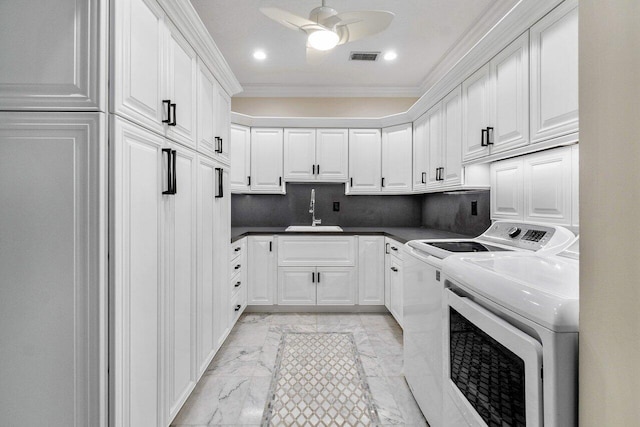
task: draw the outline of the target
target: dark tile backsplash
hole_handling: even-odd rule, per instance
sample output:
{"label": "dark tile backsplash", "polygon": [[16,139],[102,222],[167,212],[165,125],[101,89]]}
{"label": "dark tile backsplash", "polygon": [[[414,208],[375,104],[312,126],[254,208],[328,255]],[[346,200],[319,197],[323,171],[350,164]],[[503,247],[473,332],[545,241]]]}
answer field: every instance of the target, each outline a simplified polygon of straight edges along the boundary
{"label": "dark tile backsplash", "polygon": [[[471,235],[475,236],[480,234],[486,230],[491,223],[490,216],[490,192],[486,190],[453,194],[441,193],[437,193],[427,194],[423,196],[422,210],[422,223],[425,227]],[[477,216],[471,215],[472,201],[477,201]]]}
{"label": "dark tile backsplash", "polygon": [[[309,209],[311,188],[316,190],[316,218],[322,219],[322,225],[360,226],[417,227],[421,226],[471,235],[478,235],[490,225],[489,200],[489,191],[454,194],[403,195],[399,196],[345,196],[343,184],[296,183],[287,185],[287,195],[232,195],[232,226],[237,227],[255,226],[274,227],[293,225],[311,225],[311,217]],[[475,199],[478,203],[478,216],[471,216],[471,203]],[[340,212],[333,212],[333,202],[340,202]]]}

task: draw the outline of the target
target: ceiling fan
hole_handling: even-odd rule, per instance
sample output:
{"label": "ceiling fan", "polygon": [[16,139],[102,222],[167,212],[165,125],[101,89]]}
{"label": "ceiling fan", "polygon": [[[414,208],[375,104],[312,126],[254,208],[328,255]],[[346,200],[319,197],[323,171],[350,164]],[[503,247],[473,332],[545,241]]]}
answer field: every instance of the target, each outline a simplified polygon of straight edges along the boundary
{"label": "ceiling fan", "polygon": [[325,54],[336,46],[381,32],[389,26],[394,16],[393,12],[385,11],[355,11],[339,13],[334,9],[325,5],[325,0],[322,0],[322,6],[316,8],[311,11],[308,19],[282,9],[271,7],[260,8],[261,13],[290,29],[304,31],[307,35],[307,61],[311,63],[319,62]]}

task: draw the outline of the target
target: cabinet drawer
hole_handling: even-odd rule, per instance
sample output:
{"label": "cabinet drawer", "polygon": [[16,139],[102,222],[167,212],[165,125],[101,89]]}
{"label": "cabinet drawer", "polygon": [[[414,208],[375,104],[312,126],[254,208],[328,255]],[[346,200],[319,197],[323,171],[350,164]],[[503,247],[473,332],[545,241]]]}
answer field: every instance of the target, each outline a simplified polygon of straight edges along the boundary
{"label": "cabinet drawer", "polygon": [[247,287],[246,280],[246,272],[242,271],[232,277],[229,284],[230,294],[233,296],[240,291],[244,291]]}
{"label": "cabinet drawer", "polygon": [[337,236],[286,236],[278,238],[278,265],[283,266],[355,266],[356,244],[355,237]]}
{"label": "cabinet drawer", "polygon": [[243,238],[231,244],[230,249],[230,255],[229,259],[233,260],[235,258],[240,255],[247,252],[246,251],[246,238]]}
{"label": "cabinet drawer", "polygon": [[242,304],[240,296],[240,291],[231,297],[230,302],[230,309],[229,313],[230,327],[232,328],[239,317],[242,313],[245,307]]}
{"label": "cabinet drawer", "polygon": [[229,264],[229,277],[232,277],[243,270],[245,266],[244,265],[244,257],[238,256],[231,260]]}

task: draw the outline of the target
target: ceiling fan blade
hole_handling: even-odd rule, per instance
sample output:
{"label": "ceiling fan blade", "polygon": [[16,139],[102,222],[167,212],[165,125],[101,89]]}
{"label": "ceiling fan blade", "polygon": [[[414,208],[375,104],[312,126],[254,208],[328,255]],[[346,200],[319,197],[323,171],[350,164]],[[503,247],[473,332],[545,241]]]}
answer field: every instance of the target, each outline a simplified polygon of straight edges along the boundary
{"label": "ceiling fan blade", "polygon": [[306,60],[309,65],[318,65],[322,63],[326,58],[331,51],[330,50],[324,51],[317,50],[307,45],[306,52]]}
{"label": "ceiling fan blade", "polygon": [[393,20],[394,16],[393,12],[383,11],[354,11],[350,12],[344,12],[336,15],[341,21],[336,24],[336,30],[340,36],[340,40],[339,44],[343,44],[349,41],[357,40],[380,32],[386,29]]}
{"label": "ceiling fan blade", "polygon": [[259,9],[262,13],[271,19],[283,25],[288,28],[295,30],[299,30],[307,26],[314,25],[318,24],[308,19],[294,14],[288,11],[282,9],[270,7],[265,7]]}

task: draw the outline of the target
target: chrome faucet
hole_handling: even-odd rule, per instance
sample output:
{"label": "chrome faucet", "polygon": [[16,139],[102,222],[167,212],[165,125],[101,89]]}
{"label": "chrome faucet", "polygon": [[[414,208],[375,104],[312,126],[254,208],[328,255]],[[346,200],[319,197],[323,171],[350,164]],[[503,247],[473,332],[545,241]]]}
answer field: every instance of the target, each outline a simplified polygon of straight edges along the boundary
{"label": "chrome faucet", "polygon": [[312,215],[312,226],[315,226],[321,224],[321,220],[315,218],[315,189],[311,189],[311,199],[310,204],[309,211]]}

